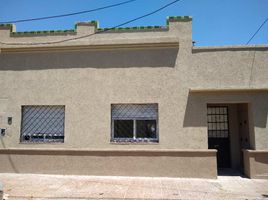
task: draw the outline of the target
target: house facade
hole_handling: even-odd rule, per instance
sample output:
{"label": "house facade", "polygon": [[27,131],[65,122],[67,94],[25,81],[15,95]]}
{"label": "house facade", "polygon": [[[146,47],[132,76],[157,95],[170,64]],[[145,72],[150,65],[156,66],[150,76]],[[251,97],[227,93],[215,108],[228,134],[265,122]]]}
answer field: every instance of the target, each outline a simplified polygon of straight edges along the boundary
{"label": "house facade", "polygon": [[192,18],[187,17],[171,17],[167,19],[167,27],[141,27],[106,29],[99,29],[96,21],[76,23],[75,30],[34,32],[16,32],[14,25],[0,25],[0,160],[0,172],[66,174],[136,176],[188,177],[215,178],[221,169],[228,168],[242,172],[251,178],[268,178],[268,46],[234,46],[212,47],[194,47],[192,41]]}

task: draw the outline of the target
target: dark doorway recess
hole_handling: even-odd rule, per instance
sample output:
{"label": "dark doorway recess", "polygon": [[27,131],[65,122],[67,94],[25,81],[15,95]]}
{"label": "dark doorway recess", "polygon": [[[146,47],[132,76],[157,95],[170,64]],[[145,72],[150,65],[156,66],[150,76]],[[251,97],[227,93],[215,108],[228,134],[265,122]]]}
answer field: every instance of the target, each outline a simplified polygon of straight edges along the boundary
{"label": "dark doorway recess", "polygon": [[207,112],[208,134],[208,148],[211,149],[217,149],[217,164],[218,168],[230,168],[231,166],[230,157],[230,153],[229,124],[228,107],[226,106],[208,106],[207,108]]}

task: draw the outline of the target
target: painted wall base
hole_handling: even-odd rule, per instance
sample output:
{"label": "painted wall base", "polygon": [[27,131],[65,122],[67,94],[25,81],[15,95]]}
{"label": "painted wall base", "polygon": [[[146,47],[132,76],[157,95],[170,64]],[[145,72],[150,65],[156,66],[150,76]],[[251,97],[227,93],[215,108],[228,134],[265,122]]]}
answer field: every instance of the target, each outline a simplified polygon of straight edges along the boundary
{"label": "painted wall base", "polygon": [[243,150],[244,156],[244,171],[246,175],[250,178],[264,179],[268,179],[268,150]]}
{"label": "painted wall base", "polygon": [[0,152],[0,172],[5,173],[26,173],[55,174],[91,175],[112,176],[137,176],[160,177],[183,177],[206,178],[217,178],[216,155],[216,150],[83,150],[61,149],[2,149]]}

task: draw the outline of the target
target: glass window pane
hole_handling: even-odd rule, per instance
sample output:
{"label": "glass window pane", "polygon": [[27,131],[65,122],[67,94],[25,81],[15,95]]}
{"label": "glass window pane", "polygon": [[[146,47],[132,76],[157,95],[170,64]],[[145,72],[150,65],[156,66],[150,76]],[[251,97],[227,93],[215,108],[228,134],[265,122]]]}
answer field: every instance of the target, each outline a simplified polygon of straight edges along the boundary
{"label": "glass window pane", "polygon": [[133,120],[114,120],[114,138],[133,138]]}
{"label": "glass window pane", "polygon": [[137,120],[136,123],[136,137],[139,138],[156,138],[156,120]]}
{"label": "glass window pane", "polygon": [[143,139],[157,139],[157,131],[158,105],[156,104],[111,104],[111,112],[113,124],[113,138],[111,139],[116,139],[116,141],[125,141],[120,139],[126,139],[126,141],[131,141],[135,138],[139,139],[136,141],[148,141]]}

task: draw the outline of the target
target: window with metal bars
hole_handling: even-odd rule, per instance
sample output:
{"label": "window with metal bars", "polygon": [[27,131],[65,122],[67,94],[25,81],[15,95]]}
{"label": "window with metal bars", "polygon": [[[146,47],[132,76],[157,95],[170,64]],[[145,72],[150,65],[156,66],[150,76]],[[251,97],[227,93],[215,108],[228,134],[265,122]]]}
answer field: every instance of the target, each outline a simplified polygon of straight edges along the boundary
{"label": "window with metal bars", "polygon": [[40,143],[49,142],[64,142],[64,128],[65,110],[65,106],[59,105],[38,105],[30,106],[22,106],[22,110],[21,133],[21,142],[42,142]]}
{"label": "window with metal bars", "polygon": [[228,107],[226,106],[208,106],[207,109],[207,114],[208,132],[208,137],[211,138],[228,138],[229,136],[228,114]]}
{"label": "window with metal bars", "polygon": [[112,116],[112,134],[111,141],[114,142],[158,142],[158,104],[111,104]]}

